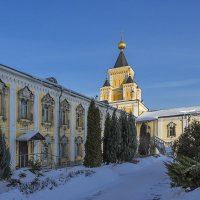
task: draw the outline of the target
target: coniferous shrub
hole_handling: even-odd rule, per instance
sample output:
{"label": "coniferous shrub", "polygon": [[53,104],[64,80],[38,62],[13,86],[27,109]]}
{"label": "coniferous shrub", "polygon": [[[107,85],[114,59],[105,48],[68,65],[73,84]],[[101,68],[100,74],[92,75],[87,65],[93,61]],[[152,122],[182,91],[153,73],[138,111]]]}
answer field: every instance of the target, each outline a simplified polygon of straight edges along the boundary
{"label": "coniferous shrub", "polygon": [[33,173],[35,174],[41,171],[42,168],[41,163],[39,160],[33,161],[35,160],[29,160],[28,163],[30,167],[30,169],[29,170]]}
{"label": "coniferous shrub", "polygon": [[165,163],[165,165],[168,170],[168,172],[167,172],[170,177],[171,181],[172,181],[171,184],[172,187],[182,187],[188,191],[196,189],[198,187],[200,187],[200,162],[198,162],[190,158],[183,156],[179,156],[181,157],[177,157],[174,162],[171,162]]}
{"label": "coniferous shrub", "polygon": [[9,178],[11,174],[10,161],[10,155],[9,148],[7,147],[4,134],[2,134],[2,131],[0,126],[0,179],[5,179]]}
{"label": "coniferous shrub", "polygon": [[147,125],[144,123],[143,123],[140,130],[140,141],[139,148],[138,150],[140,155],[148,155],[150,150],[150,144],[151,140],[150,135],[147,131]]}
{"label": "coniferous shrub", "polygon": [[174,187],[180,186],[186,189],[187,190],[192,190],[198,187],[200,187],[200,124],[198,121],[194,121],[186,128],[185,128],[184,132],[175,142],[173,148],[174,153],[176,156],[173,162],[170,162],[164,164],[166,165],[171,181],[171,186]]}
{"label": "coniferous shrub", "polygon": [[111,137],[111,117],[109,113],[107,113],[104,127],[104,131],[103,144],[103,162],[107,164],[109,164],[111,162],[110,159],[110,155],[109,157],[110,153]]}
{"label": "coniferous shrub", "polygon": [[193,121],[189,126],[185,128],[184,133],[182,133],[178,139],[174,143],[173,149],[175,154],[178,156],[186,156],[193,159],[197,161],[200,161],[200,122],[196,121]]}
{"label": "coniferous shrub", "polygon": [[96,107],[94,100],[92,100],[89,107],[88,111],[87,124],[87,139],[85,145],[85,151],[84,166],[89,167],[97,167],[101,165],[102,161],[102,157],[101,140],[101,134],[100,117],[100,113],[98,107]]}

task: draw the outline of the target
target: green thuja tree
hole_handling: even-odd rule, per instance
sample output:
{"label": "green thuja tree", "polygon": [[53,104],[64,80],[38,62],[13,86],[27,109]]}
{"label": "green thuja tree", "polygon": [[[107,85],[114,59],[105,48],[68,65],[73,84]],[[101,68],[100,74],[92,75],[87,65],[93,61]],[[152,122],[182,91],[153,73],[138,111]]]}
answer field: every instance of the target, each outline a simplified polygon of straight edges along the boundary
{"label": "green thuja tree", "polygon": [[137,134],[135,122],[135,119],[132,114],[129,114],[127,124],[128,124],[127,128],[128,126],[127,134],[128,132],[127,137],[127,149],[126,154],[125,161],[129,161],[133,160],[134,157],[136,153],[137,147]]}
{"label": "green thuja tree", "polygon": [[89,167],[97,167],[101,165],[102,161],[102,157],[101,140],[101,133],[100,118],[100,114],[99,110],[96,106],[94,100],[92,100],[89,107],[88,111],[87,124],[87,139],[85,145],[85,151],[84,166]]}
{"label": "green thuja tree", "polygon": [[143,123],[140,130],[140,141],[139,148],[138,150],[140,155],[147,155],[149,154],[150,146],[150,135],[147,131],[147,125],[144,123]]}
{"label": "green thuja tree", "polygon": [[121,160],[122,151],[122,147],[123,143],[122,139],[121,124],[119,119],[117,117],[116,119],[117,121],[116,126],[115,133],[114,131],[115,136],[116,140],[115,138],[116,141],[114,142],[116,146],[116,162],[119,163],[123,160]]}
{"label": "green thuja tree", "polygon": [[117,142],[118,135],[120,131],[118,127],[118,122],[116,114],[116,109],[113,113],[111,123],[111,134],[110,138],[109,153],[109,159],[111,163],[116,163],[117,161],[117,154],[118,144],[118,140]]}
{"label": "green thuja tree", "polygon": [[104,131],[103,144],[103,162],[107,164],[109,164],[111,162],[110,159],[110,155],[109,157],[110,153],[111,139],[111,117],[109,113],[107,113],[104,127]]}
{"label": "green thuja tree", "polygon": [[127,150],[128,152],[128,128],[127,115],[126,113],[122,111],[120,115],[119,121],[121,125],[121,130],[120,128],[121,134],[121,142],[122,140],[121,144],[122,142],[121,147],[121,151],[120,158],[121,162],[124,162],[126,159],[126,155],[128,154]]}
{"label": "green thuja tree", "polygon": [[5,137],[2,133],[1,128],[0,126],[0,179],[5,179],[9,178],[11,174],[10,163],[10,154],[9,149],[6,145]]}

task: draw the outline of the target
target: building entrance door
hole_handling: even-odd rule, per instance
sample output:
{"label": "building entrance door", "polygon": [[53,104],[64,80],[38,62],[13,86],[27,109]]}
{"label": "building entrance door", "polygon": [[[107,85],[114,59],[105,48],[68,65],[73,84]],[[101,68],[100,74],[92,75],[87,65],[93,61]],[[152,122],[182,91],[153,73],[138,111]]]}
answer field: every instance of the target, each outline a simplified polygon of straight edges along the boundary
{"label": "building entrance door", "polygon": [[20,141],[19,144],[19,165],[20,169],[22,167],[26,167],[28,164],[28,145],[27,141]]}

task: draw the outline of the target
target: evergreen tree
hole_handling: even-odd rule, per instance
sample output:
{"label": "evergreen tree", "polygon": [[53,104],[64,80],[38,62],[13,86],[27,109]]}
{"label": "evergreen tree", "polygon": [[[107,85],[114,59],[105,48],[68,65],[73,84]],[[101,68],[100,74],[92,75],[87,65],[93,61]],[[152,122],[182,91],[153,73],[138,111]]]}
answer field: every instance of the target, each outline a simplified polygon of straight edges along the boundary
{"label": "evergreen tree", "polygon": [[89,107],[88,111],[87,124],[87,139],[85,145],[85,151],[84,166],[89,167],[97,167],[101,165],[102,161],[102,157],[101,140],[101,136],[100,117],[100,112],[98,108],[96,106],[94,100],[92,100]]}
{"label": "evergreen tree", "polygon": [[138,152],[139,150],[140,155],[147,155],[149,154],[150,146],[150,135],[147,131],[147,126],[144,122],[141,127],[140,134],[140,142]]}
{"label": "evergreen tree", "polygon": [[200,122],[196,121],[193,121],[184,131],[179,138],[175,142],[173,148],[174,152],[176,156],[173,162],[165,163],[166,166],[168,170],[168,174],[170,177],[172,182],[171,185],[175,187],[180,186],[181,186],[187,190],[192,190],[198,187],[200,187]]}
{"label": "evergreen tree", "polygon": [[110,148],[111,138],[111,118],[109,113],[107,113],[104,127],[104,131],[103,144],[103,162],[107,164],[109,164],[111,162],[110,160],[109,153],[110,155],[110,150],[109,146]]}
{"label": "evergreen tree", "polygon": [[116,163],[117,161],[117,154],[118,144],[117,139],[120,132],[118,125],[118,122],[116,114],[116,110],[115,109],[112,116],[111,125],[111,134],[109,148],[109,154],[108,156],[111,163]]}
{"label": "evergreen tree", "polygon": [[128,128],[127,115],[126,113],[122,111],[120,115],[120,119],[119,119],[121,126],[121,130],[120,128],[121,134],[121,144],[122,142],[121,148],[120,161],[123,162],[125,161],[128,153]]}
{"label": "evergreen tree", "polygon": [[137,147],[137,133],[136,129],[135,120],[132,114],[129,114],[128,119],[128,132],[127,130],[128,134],[128,136],[127,140],[128,138],[127,153],[125,159],[125,161],[129,161],[133,160],[134,157],[136,153]]}
{"label": "evergreen tree", "polygon": [[6,145],[5,137],[2,133],[1,128],[0,126],[0,179],[4,179],[9,178],[11,174],[10,163],[10,154],[9,149]]}
{"label": "evergreen tree", "polygon": [[173,148],[173,149],[177,155],[178,156],[186,156],[195,160],[200,161],[200,122],[196,121],[193,121],[186,129],[185,127],[184,133],[180,135],[179,139],[175,141]]}
{"label": "evergreen tree", "polygon": [[123,144],[122,137],[121,126],[120,119],[116,118],[116,127],[115,131],[116,139],[115,143],[116,147],[116,162],[118,162],[118,163],[122,161],[121,159]]}

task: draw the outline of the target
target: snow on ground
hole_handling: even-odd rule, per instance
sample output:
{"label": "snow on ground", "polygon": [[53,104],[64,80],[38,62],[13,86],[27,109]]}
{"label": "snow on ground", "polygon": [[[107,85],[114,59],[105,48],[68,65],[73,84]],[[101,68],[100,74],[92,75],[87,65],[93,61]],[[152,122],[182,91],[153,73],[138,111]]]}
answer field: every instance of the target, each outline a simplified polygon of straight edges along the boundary
{"label": "snow on ground", "polygon": [[[28,195],[23,194],[17,189],[12,189],[8,192],[1,193],[3,190],[1,187],[5,188],[5,183],[0,182],[0,196],[0,200],[23,200],[27,199],[34,200],[57,200],[55,199],[64,200],[129,200],[193,200],[198,200],[200,195],[200,189],[196,189],[194,192],[186,193],[180,188],[170,188],[170,182],[169,178],[166,174],[166,170],[163,161],[168,161],[169,158],[162,156],[157,158],[151,157],[140,159],[140,162],[136,164],[127,163],[116,165],[110,165],[92,169],[96,173],[89,176],[85,176],[82,174],[74,177],[64,184],[54,187],[51,191],[47,188]],[[53,180],[58,180],[61,174],[65,174],[75,171],[87,169],[85,167],[80,166],[67,169],[66,168],[45,172],[43,177],[40,177],[40,180],[45,179],[47,177],[55,179]],[[28,182],[34,180],[34,175],[26,170],[27,177],[23,178],[23,182]],[[14,173],[13,177],[17,178],[22,171],[23,170],[19,170]]]}

